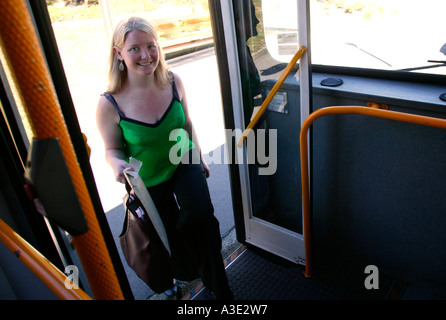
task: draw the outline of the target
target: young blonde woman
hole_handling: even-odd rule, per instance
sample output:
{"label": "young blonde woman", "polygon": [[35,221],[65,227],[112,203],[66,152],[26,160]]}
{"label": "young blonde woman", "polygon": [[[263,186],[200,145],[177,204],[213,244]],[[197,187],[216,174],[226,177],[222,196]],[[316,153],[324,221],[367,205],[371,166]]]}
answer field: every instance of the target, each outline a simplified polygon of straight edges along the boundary
{"label": "young blonde woman", "polygon": [[[209,169],[201,154],[198,143],[188,111],[184,86],[178,75],[169,72],[161,49],[158,42],[158,37],[155,27],[146,20],[137,17],[133,17],[119,23],[114,32],[110,56],[109,89],[100,97],[97,110],[97,125],[104,141],[106,162],[112,167],[116,181],[124,183],[123,170],[129,167],[129,157],[135,158],[143,163],[139,173],[149,191],[165,225],[172,251],[172,267],[177,279],[188,280],[197,276],[201,277],[203,283],[214,295],[216,299],[232,299],[221,255],[221,240],[218,221],[215,217],[206,179],[209,175]],[[188,159],[179,163],[174,159]],[[177,139],[171,138],[172,132]]]}

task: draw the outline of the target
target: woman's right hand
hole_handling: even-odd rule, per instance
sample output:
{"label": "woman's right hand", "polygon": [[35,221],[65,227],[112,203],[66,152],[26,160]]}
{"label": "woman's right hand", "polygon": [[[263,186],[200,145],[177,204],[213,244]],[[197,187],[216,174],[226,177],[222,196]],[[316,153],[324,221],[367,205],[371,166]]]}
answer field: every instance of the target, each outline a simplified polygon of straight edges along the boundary
{"label": "woman's right hand", "polygon": [[115,159],[112,160],[111,166],[112,166],[115,177],[115,180],[121,183],[125,184],[126,178],[125,180],[124,171],[125,169],[130,168],[132,171],[133,169],[129,163],[128,163],[124,160],[115,158]]}

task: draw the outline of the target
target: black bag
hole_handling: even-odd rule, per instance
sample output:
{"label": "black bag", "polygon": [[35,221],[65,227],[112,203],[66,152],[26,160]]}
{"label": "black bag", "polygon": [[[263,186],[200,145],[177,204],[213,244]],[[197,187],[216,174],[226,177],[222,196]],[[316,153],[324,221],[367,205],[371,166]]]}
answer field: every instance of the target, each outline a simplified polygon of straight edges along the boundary
{"label": "black bag", "polygon": [[[123,229],[119,237],[120,244],[125,258],[128,264],[143,281],[156,293],[161,293],[173,287],[173,275],[169,259],[169,254],[158,235],[148,216],[140,202],[135,196],[127,194],[124,199],[125,217],[123,225]],[[138,214],[144,213],[140,218]]]}

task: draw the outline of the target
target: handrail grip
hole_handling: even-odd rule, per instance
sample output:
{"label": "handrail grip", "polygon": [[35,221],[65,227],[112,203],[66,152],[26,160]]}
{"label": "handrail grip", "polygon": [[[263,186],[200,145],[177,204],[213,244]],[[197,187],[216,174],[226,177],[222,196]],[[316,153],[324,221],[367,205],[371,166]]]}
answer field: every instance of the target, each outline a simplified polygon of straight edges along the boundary
{"label": "handrail grip", "polygon": [[294,66],[297,62],[303,55],[306,51],[306,47],[302,46],[300,48],[288,64],[282,73],[280,77],[273,87],[271,91],[267,96],[258,111],[257,111],[240,138],[237,144],[238,147],[241,147],[244,141],[251,131],[253,127],[254,128],[261,117],[266,110],[269,104],[274,97],[278,90],[282,85],[286,78],[289,74]]}
{"label": "handrail grip", "polygon": [[446,119],[442,119],[399,112],[373,108],[358,106],[335,106],[333,107],[324,107],[310,114],[304,122],[301,129],[300,137],[301,168],[303,217],[304,231],[305,261],[306,268],[305,271],[305,277],[310,278],[312,274],[311,236],[311,224],[310,201],[309,184],[308,161],[308,130],[314,121],[323,116],[341,114],[356,114],[382,118],[422,125],[446,129]]}
{"label": "handrail grip", "polygon": [[91,297],[79,288],[67,289],[65,286],[66,276],[48,260],[9,226],[4,221],[0,219],[0,241],[42,281],[47,287],[61,299],[72,300],[91,300]]}

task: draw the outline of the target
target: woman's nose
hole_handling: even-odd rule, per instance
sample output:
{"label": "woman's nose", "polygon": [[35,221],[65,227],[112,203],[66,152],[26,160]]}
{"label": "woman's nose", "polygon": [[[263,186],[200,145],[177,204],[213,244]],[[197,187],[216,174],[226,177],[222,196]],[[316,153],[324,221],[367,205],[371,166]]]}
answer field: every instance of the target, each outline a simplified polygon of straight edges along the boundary
{"label": "woman's nose", "polygon": [[148,49],[143,49],[145,50],[141,50],[141,58],[144,58],[145,59],[150,57],[150,53]]}

